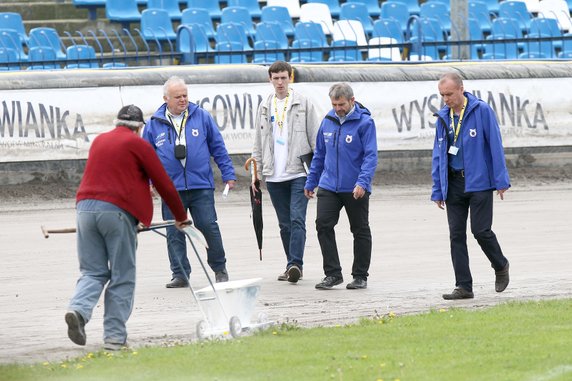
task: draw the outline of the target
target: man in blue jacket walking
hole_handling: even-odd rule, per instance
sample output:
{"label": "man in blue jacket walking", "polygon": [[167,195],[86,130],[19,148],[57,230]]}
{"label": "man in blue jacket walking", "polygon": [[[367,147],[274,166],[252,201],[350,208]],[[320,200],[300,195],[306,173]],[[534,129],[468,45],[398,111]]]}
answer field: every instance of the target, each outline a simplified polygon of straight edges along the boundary
{"label": "man in blue jacket walking", "polygon": [[306,197],[312,198],[317,186],[317,212],[316,227],[323,258],[324,279],[314,287],[318,289],[329,289],[344,282],[335,237],[334,228],[339,219],[340,210],[345,207],[354,241],[354,259],[352,269],[353,281],[347,284],[346,289],[366,289],[368,273],[371,259],[372,240],[369,222],[369,197],[371,192],[372,182],[377,164],[377,145],[375,124],[369,111],[355,100],[352,88],[346,83],[338,83],[330,88],[329,94],[333,108],[328,113],[322,122],[318,132],[315,151],[304,189]]}
{"label": "man in blue jacket walking", "polygon": [[471,231],[495,271],[495,290],[502,293],[509,284],[509,262],[503,254],[495,234],[491,231],[493,215],[493,191],[496,190],[502,201],[505,192],[510,186],[499,126],[494,112],[489,105],[464,90],[462,78],[457,73],[446,73],[439,80],[438,88],[445,105],[437,114],[436,132],[432,160],[432,172],[433,184],[431,198],[440,209],[446,209],[450,235],[451,254],[456,282],[453,292],[442,296],[447,300],[474,298],[472,287],[473,282],[469,266],[468,251],[466,241],[467,219],[470,210],[471,218]]}
{"label": "man in blue jacket walking", "polygon": [[[163,98],[165,102],[153,115],[144,128],[143,138],[151,143],[178,191],[185,208],[190,211],[194,224],[204,235],[208,245],[207,256],[208,264],[215,273],[216,282],[228,281],[225,253],[217,220],[214,197],[215,184],[210,161],[211,155],[222,173],[222,179],[231,189],[235,185],[236,178],[233,166],[222,137],[211,115],[197,105],[188,101],[188,90],[184,80],[174,76],[165,81]],[[191,268],[186,251],[185,234],[174,228],[167,228],[167,242],[172,278],[171,283],[165,284],[167,288],[187,287]],[[168,221],[174,218],[164,201],[162,205],[163,218]]]}

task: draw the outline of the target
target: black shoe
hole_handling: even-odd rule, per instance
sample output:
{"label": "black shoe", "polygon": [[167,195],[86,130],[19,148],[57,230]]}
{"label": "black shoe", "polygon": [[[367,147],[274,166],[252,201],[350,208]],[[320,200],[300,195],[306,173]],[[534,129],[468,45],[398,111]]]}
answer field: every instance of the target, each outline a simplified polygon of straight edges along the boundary
{"label": "black shoe", "polygon": [[287,271],[288,278],[288,282],[293,283],[297,283],[301,276],[301,271],[299,267],[295,265],[292,265]]}
{"label": "black shoe", "polygon": [[84,346],[86,343],[85,322],[82,316],[76,311],[71,311],[66,313],[65,320],[68,326],[68,336],[72,342],[78,345]]}
{"label": "black shoe", "polygon": [[363,289],[367,288],[367,280],[362,278],[354,278],[352,282],[347,284],[346,287],[348,289]]}
{"label": "black shoe", "polygon": [[496,292],[503,292],[507,287],[509,283],[509,264],[507,261],[507,263],[503,269],[499,271],[495,271],[495,277],[496,275],[495,284],[495,288]]}
{"label": "black shoe", "polygon": [[284,271],[286,272],[280,274],[277,278],[278,281],[287,281],[288,279],[288,270]]}
{"label": "black shoe", "polygon": [[466,290],[460,287],[458,287],[454,289],[452,293],[448,294],[444,294],[442,295],[443,299],[448,300],[469,299],[475,298],[473,292],[469,291]]}
{"label": "black shoe", "polygon": [[215,272],[215,279],[216,283],[227,282],[228,282],[229,278],[226,270],[227,269]]}
{"label": "black shoe", "polygon": [[343,283],[343,277],[339,276],[326,276],[321,282],[315,285],[316,290],[317,289],[331,289],[332,287],[340,284]]}
{"label": "black shoe", "polygon": [[181,288],[188,287],[188,283],[186,280],[176,277],[177,278],[173,278],[171,282],[166,284],[166,288]]}

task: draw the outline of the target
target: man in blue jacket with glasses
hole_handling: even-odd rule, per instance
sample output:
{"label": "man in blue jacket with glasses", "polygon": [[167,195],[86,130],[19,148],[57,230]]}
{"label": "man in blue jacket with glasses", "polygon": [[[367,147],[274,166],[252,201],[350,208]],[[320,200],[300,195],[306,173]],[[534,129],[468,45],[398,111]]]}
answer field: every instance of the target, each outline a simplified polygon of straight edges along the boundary
{"label": "man in blue jacket with glasses", "polygon": [[[208,112],[197,105],[189,102],[187,86],[182,78],[174,76],[166,81],[163,88],[163,98],[165,102],[153,115],[145,126],[143,138],[151,143],[178,191],[185,208],[190,211],[194,224],[204,235],[208,245],[207,254],[208,264],[215,273],[216,282],[228,281],[225,253],[216,214],[214,197],[215,183],[210,161],[212,156],[221,172],[223,182],[233,189],[236,179],[234,169],[220,132],[213,118]],[[172,277],[171,282],[166,284],[167,288],[187,287],[191,268],[187,255],[185,234],[170,226],[167,230],[167,243]],[[162,210],[164,220],[173,220],[173,215],[163,201]]]}
{"label": "man in blue jacket with glasses", "polygon": [[456,73],[445,73],[439,80],[438,88],[445,105],[437,114],[436,133],[433,151],[432,166],[433,184],[431,198],[441,210],[446,208],[450,237],[451,254],[456,280],[455,288],[451,293],[442,295],[444,299],[449,300],[473,298],[473,281],[470,270],[466,239],[467,221],[470,210],[471,231],[495,271],[495,290],[502,293],[509,284],[509,262],[503,254],[495,234],[491,229],[493,216],[493,193],[494,189],[502,200],[506,191],[510,186],[510,182],[504,154],[500,130],[495,113],[487,103],[464,90],[462,78]]}
{"label": "man in blue jacket with glasses", "polygon": [[375,124],[369,111],[355,100],[352,88],[346,83],[337,83],[330,88],[329,94],[333,108],[328,113],[322,122],[318,132],[315,151],[305,186],[305,195],[309,198],[314,197],[314,190],[317,186],[317,212],[316,227],[323,258],[324,279],[314,287],[318,289],[329,289],[344,282],[336,243],[334,227],[338,223],[340,210],[345,207],[354,241],[353,250],[354,259],[352,269],[353,281],[346,285],[346,289],[365,289],[367,285],[368,272],[371,260],[372,240],[369,222],[369,198],[377,163],[377,145]]}

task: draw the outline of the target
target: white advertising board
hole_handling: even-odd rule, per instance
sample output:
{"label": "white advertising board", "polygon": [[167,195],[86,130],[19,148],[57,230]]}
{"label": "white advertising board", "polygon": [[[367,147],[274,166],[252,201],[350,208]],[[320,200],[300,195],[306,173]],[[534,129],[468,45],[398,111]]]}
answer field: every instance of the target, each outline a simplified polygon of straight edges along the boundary
{"label": "white advertising board", "polygon": [[[55,160],[86,158],[90,144],[97,135],[113,128],[113,121],[120,106],[133,103],[139,105],[148,119],[162,103],[162,86],[143,86],[119,87],[101,87],[0,91],[0,162]],[[491,105],[496,112],[506,147],[572,145],[572,125],[570,115],[572,108],[572,97],[563,96],[572,85],[572,78],[532,78],[528,79],[505,79],[465,81],[465,90],[473,93]],[[378,146],[380,150],[424,150],[432,148],[435,118],[433,114],[442,106],[435,81],[394,82],[360,82],[352,83],[356,99],[370,110],[377,126]],[[273,89],[269,83],[251,84],[214,84],[189,86],[189,99],[210,112],[224,137],[229,154],[247,154],[251,149],[256,111],[259,103]],[[320,115],[324,115],[330,108],[328,90],[332,83],[296,83],[291,86],[313,100]]]}

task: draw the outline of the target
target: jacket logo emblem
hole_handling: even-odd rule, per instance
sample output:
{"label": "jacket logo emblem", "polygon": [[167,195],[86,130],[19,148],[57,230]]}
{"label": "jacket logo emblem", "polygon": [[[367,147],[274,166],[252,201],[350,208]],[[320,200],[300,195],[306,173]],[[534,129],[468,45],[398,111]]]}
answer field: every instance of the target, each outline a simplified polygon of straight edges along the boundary
{"label": "jacket logo emblem", "polygon": [[198,129],[193,129],[191,130],[192,136],[196,137],[200,134],[199,133]]}
{"label": "jacket logo emblem", "polygon": [[469,133],[470,137],[474,137],[473,138],[477,136],[477,132],[476,129],[469,129]]}
{"label": "jacket logo emblem", "polygon": [[353,136],[351,135],[346,135],[345,142],[349,144],[350,143],[352,142],[353,138]]}

